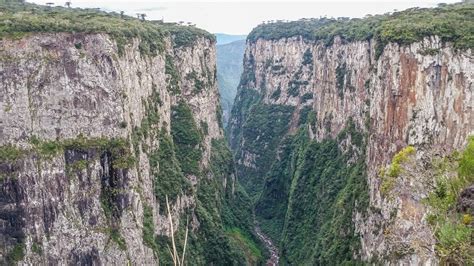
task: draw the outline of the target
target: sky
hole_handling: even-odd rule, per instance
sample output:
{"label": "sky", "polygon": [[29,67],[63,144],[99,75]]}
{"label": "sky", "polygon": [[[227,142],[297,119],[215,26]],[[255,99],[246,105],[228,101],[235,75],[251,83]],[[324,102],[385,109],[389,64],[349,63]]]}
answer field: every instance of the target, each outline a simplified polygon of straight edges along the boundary
{"label": "sky", "polygon": [[[302,18],[315,18],[323,16],[332,17],[363,17],[368,14],[381,14],[398,10],[402,10],[412,7],[434,7],[439,3],[454,3],[460,0],[418,0],[414,1],[404,0],[393,1],[383,0],[362,1],[358,0],[350,0],[276,1],[262,0],[252,1],[248,0],[238,1],[223,0],[219,1],[199,1],[169,0],[164,2],[160,1],[148,0],[127,1],[123,0],[70,0],[74,7],[100,8],[106,11],[123,11],[127,14],[133,16],[137,13],[145,13],[150,20],[163,19],[167,22],[175,22],[182,21],[194,23],[198,27],[213,33],[242,34],[248,34],[252,29],[263,21],[280,19],[287,20],[296,20]],[[53,1],[57,5],[62,5],[67,0],[28,0],[33,3],[42,4]]]}

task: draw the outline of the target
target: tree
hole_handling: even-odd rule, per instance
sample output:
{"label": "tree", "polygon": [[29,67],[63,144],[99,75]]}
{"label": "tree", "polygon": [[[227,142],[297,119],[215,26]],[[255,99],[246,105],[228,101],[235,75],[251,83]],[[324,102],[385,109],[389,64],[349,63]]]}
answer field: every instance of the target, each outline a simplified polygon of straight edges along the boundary
{"label": "tree", "polygon": [[123,20],[124,17],[124,11],[120,11],[120,15]]}
{"label": "tree", "polygon": [[146,14],[142,13],[141,15],[140,13],[141,20],[144,21],[145,21]]}
{"label": "tree", "polygon": [[71,3],[72,2],[68,1],[64,4],[69,8],[71,7]]}

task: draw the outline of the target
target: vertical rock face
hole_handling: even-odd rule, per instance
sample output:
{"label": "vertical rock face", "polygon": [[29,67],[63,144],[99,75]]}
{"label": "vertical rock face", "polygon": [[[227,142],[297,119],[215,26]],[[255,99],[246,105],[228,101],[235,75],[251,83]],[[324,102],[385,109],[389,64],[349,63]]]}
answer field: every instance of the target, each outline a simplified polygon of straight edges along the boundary
{"label": "vertical rock face", "polygon": [[[319,262],[324,264],[327,254],[316,253],[318,248],[332,254],[328,247],[335,240],[329,239],[323,246],[306,239],[320,237],[312,235],[313,230],[325,230],[332,225],[323,226],[320,217],[326,217],[324,211],[311,206],[326,204],[324,194],[336,193],[341,201],[346,190],[354,189],[350,180],[338,179],[336,173],[324,182],[325,173],[304,175],[311,166],[328,159],[320,156],[309,157],[308,150],[293,140],[307,133],[306,139],[318,147],[335,139],[340,154],[349,168],[362,159],[366,169],[357,175],[366,180],[367,189],[363,190],[369,200],[369,205],[361,209],[361,198],[341,206],[335,201],[331,208],[360,207],[347,209],[349,220],[342,228],[354,227],[353,232],[335,231],[333,237],[349,240],[349,235],[359,236],[349,252],[355,260],[416,263],[437,263],[434,247],[435,240],[426,219],[428,211],[422,201],[432,189],[434,174],[426,169],[432,159],[464,148],[469,135],[474,134],[474,63],[471,50],[454,49],[453,44],[442,42],[438,36],[427,36],[423,40],[406,45],[388,43],[380,56],[376,55],[377,41],[345,41],[338,37],[329,45],[299,36],[273,39],[258,38],[247,42],[244,63],[244,71],[229,126],[231,144],[235,152],[238,176],[251,192],[257,192],[257,215],[264,224],[277,220],[280,225],[268,225],[265,230],[279,241],[283,255],[283,263]],[[409,144],[417,149],[413,164],[394,181],[387,195],[382,192],[383,181],[381,169],[390,163],[394,155]],[[310,243],[316,246],[315,252],[295,251],[294,238],[301,243]],[[298,186],[322,189],[311,194]],[[296,193],[309,193],[299,202],[295,202]],[[256,142],[263,145],[265,152],[252,149]],[[314,183],[302,183],[312,175],[316,177]],[[297,215],[298,205],[310,204]],[[314,211],[312,218],[305,219],[305,213]],[[300,222],[292,223],[292,217],[301,217]],[[313,229],[301,231],[308,223]],[[292,258],[294,251],[302,256]],[[337,181],[346,184],[338,188]],[[361,134],[345,135],[354,131]],[[280,207],[271,208],[277,203],[281,203]],[[437,52],[427,54],[428,50]]]}
{"label": "vertical rock face", "polygon": [[[154,235],[171,236],[170,225],[165,207],[165,194],[169,196],[175,231],[184,229],[183,218],[188,214],[190,231],[199,235],[201,218],[195,211],[198,206],[196,190],[202,179],[215,179],[220,186],[218,193],[233,181],[214,174],[210,169],[212,142],[223,138],[223,131],[218,117],[220,111],[216,82],[214,41],[202,36],[193,42],[179,47],[170,36],[165,38],[165,50],[154,57],[140,52],[140,39],[134,39],[119,53],[115,40],[106,34],[37,33],[17,39],[3,38],[0,42],[0,144],[3,150],[0,165],[0,259],[12,262],[17,261],[27,264],[154,264],[169,255],[167,249],[153,249]],[[167,162],[190,158],[184,149],[187,139],[179,134],[182,118],[197,131],[198,146],[188,147],[199,155],[193,159],[196,171],[186,171],[182,163],[183,179],[164,180],[171,169]],[[168,139],[173,139],[174,147],[169,154],[162,154]],[[178,182],[170,187],[166,182]]]}

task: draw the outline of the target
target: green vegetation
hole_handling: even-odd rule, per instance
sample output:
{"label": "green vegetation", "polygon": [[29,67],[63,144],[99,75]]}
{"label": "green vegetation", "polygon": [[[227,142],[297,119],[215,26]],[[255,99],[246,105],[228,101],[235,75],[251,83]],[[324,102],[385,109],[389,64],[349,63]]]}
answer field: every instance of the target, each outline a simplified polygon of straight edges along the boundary
{"label": "green vegetation", "polygon": [[[265,180],[265,186],[256,206],[256,214],[263,231],[280,244],[281,256],[281,264],[286,265],[300,264],[305,265],[320,265],[354,263],[352,254],[360,248],[359,237],[354,233],[353,214],[356,210],[362,212],[368,207],[368,188],[366,182],[366,166],[364,160],[364,142],[362,134],[357,130],[351,119],[345,129],[333,140],[329,139],[319,142],[310,140],[306,128],[307,124],[303,124],[297,134],[285,138],[280,145],[277,159],[273,164]],[[358,154],[353,148],[344,153],[338,148],[338,143],[349,138],[355,147],[362,150],[362,154]],[[354,157],[358,158],[356,162],[348,164],[349,160]]]}
{"label": "green vegetation", "polygon": [[215,36],[201,29],[197,28],[193,26],[180,26],[173,23],[164,24],[166,26],[166,30],[173,36],[173,44],[175,48],[183,47],[187,47],[193,44],[199,37],[204,37],[213,42],[215,41]]}
{"label": "green vegetation", "polygon": [[38,242],[33,242],[32,246],[31,247],[32,252],[37,253],[35,254],[42,255],[43,253],[42,244]]}
{"label": "green vegetation", "polygon": [[182,101],[176,106],[172,107],[171,128],[171,133],[176,150],[176,157],[180,163],[182,171],[186,175],[191,174],[198,175],[200,171],[199,166],[202,156],[202,149],[201,145],[202,139],[202,135],[194,120],[192,112],[189,106]]}
{"label": "green vegetation", "polygon": [[362,19],[336,18],[306,19],[290,22],[279,22],[259,25],[248,36],[249,41],[254,42],[259,38],[271,40],[301,36],[308,40],[321,41],[328,45],[332,44],[336,36],[340,36],[345,41],[360,41],[373,39],[377,41],[376,57],[380,56],[386,44],[392,42],[405,45],[420,41],[427,36],[437,35],[445,42],[452,42],[457,49],[474,49],[474,43],[473,39],[474,27],[472,20],[474,16],[474,4],[460,3],[449,5],[443,5],[436,8],[413,8],[391,14],[377,15],[373,16],[369,15]]}
{"label": "green vegetation", "polygon": [[117,197],[123,192],[118,188],[110,186],[103,186],[101,189],[100,197],[100,201],[102,209],[106,217],[110,227],[112,227],[108,229],[111,230],[117,226],[112,223],[116,222],[114,220],[120,213],[120,208],[116,203],[115,199],[116,201]]}
{"label": "green vegetation", "polygon": [[119,229],[115,228],[109,228],[108,231],[109,235],[111,240],[116,243],[121,250],[126,250],[127,246],[124,238],[123,237],[120,233]]}
{"label": "green vegetation", "polygon": [[250,114],[245,121],[242,127],[242,136],[245,136],[245,144],[240,149],[245,150],[246,154],[240,153],[236,154],[236,160],[240,161],[247,160],[246,155],[253,155],[255,159],[251,159],[249,163],[254,164],[258,162],[258,167],[254,167],[242,164],[237,170],[241,183],[249,194],[256,198],[263,186],[263,178],[271,167],[272,161],[276,154],[276,150],[281,140],[288,130],[292,113],[295,107],[283,105],[275,105],[257,104],[251,107]]}
{"label": "green vegetation", "polygon": [[207,136],[209,133],[209,126],[207,122],[206,121],[202,121],[201,120],[200,125],[202,132],[203,136]]}
{"label": "green vegetation", "polygon": [[298,80],[291,80],[288,85],[288,94],[291,96],[295,97],[299,95],[301,85],[302,86],[304,86],[309,84],[309,82],[305,80],[304,81]]}
{"label": "green vegetation", "polygon": [[416,151],[413,146],[407,146],[401,150],[394,156],[390,165],[387,170],[381,169],[379,174],[382,181],[380,189],[382,195],[388,195],[393,188],[396,182],[396,178],[400,175],[402,171],[402,164],[408,161],[410,155],[413,155]]}
{"label": "green vegetation", "polygon": [[302,103],[304,103],[309,100],[312,99],[313,99],[313,94],[311,93],[306,93],[302,95],[301,98]]}
{"label": "green vegetation", "polygon": [[165,73],[167,76],[167,82],[168,86],[167,89],[175,95],[177,95],[180,91],[179,81],[180,79],[179,73],[174,65],[172,56],[168,55],[166,55],[165,66]]}
{"label": "green vegetation", "polygon": [[30,142],[34,147],[38,154],[44,158],[50,159],[54,157],[64,150],[63,149],[63,148],[60,141],[44,141],[39,139],[35,136],[30,137]]}
{"label": "green vegetation", "polygon": [[464,152],[461,157],[459,164],[458,174],[460,178],[464,179],[468,182],[474,182],[474,136],[471,136],[468,140],[468,144]]}
{"label": "green vegetation", "polygon": [[279,87],[271,94],[270,98],[276,100],[278,100],[280,98],[281,92],[281,87]]}
{"label": "green vegetation", "polygon": [[311,106],[304,106],[300,111],[299,116],[299,120],[298,124],[299,126],[302,125],[309,123],[308,122],[314,114],[313,109]]}
{"label": "green vegetation", "polygon": [[142,229],[143,237],[143,243],[154,251],[155,257],[159,256],[157,255],[158,249],[159,249],[155,240],[155,229],[153,219],[152,207],[148,206],[145,205],[143,209],[143,231]]}
{"label": "green vegetation", "polygon": [[154,177],[154,188],[155,196],[159,199],[161,208],[166,209],[164,201],[166,194],[171,201],[176,200],[178,196],[191,190],[191,185],[184,175],[175,151],[176,149],[170,137],[163,131],[160,133],[159,142],[160,144],[159,149],[152,151],[149,157],[151,170]]}
{"label": "green vegetation", "polygon": [[[235,159],[238,163],[237,176],[252,200],[249,205],[255,204],[255,214],[261,228],[280,248],[281,254],[280,261],[282,265],[334,265],[356,263],[353,256],[360,250],[360,238],[355,232],[355,226],[352,220],[356,211],[363,213],[368,206],[369,198],[367,182],[365,158],[365,138],[351,119],[336,139],[329,139],[319,142],[309,139],[308,127],[314,128],[317,122],[328,129],[333,115],[327,114],[325,121],[316,121],[316,115],[310,106],[304,107],[299,111],[299,129],[295,135],[287,135],[291,119],[296,111],[292,106],[262,104],[260,92],[251,88],[256,86],[251,74],[244,73],[236,103],[232,112],[233,117],[230,129],[231,143],[235,151]],[[300,74],[296,73],[292,79],[293,88],[305,84],[300,81]],[[348,140],[353,144],[348,149],[340,150],[339,144]],[[300,96],[306,99],[312,99],[312,93]]]}
{"label": "green vegetation", "polygon": [[[459,156],[455,153],[442,159],[434,164],[436,171],[436,186],[433,192],[429,194],[425,201],[430,208],[431,212],[427,219],[433,228],[437,242],[436,245],[436,252],[440,257],[443,264],[463,265],[468,264],[474,260],[474,251],[472,248],[471,241],[474,230],[472,226],[472,216],[468,213],[464,214],[456,212],[456,204],[462,190],[470,185],[474,182],[474,138],[471,137],[466,148],[463,153]],[[457,173],[454,177],[449,173]]]}
{"label": "green vegetation", "polygon": [[[249,261],[256,261],[261,262],[262,258],[256,249],[263,250],[257,243],[256,239],[252,234],[252,212],[249,198],[242,189],[238,187],[238,183],[233,184],[236,186],[234,193],[232,193],[232,181],[230,178],[234,171],[232,156],[223,139],[212,141],[211,163],[210,168],[213,178],[209,179],[205,178],[199,182],[197,194],[198,198],[196,213],[201,226],[195,238],[191,238],[190,246],[190,250],[203,250],[204,260],[207,264],[224,265],[248,265]],[[237,241],[234,234],[229,235],[229,232],[234,232],[238,229],[242,236],[239,240],[245,239],[245,241]],[[227,187],[222,186],[225,178],[227,181]],[[245,255],[251,255],[249,258]]]}
{"label": "green vegetation", "polygon": [[87,168],[88,164],[88,160],[81,159],[81,160],[74,161],[74,162],[67,165],[67,167],[66,171],[70,173],[68,174],[72,173],[69,171],[73,171],[76,172],[81,171]]}
{"label": "green vegetation", "polygon": [[11,144],[7,144],[3,146],[0,146],[0,162],[13,162],[21,158],[25,153],[25,151]]}
{"label": "green vegetation", "polygon": [[193,93],[196,94],[200,93],[205,89],[206,85],[206,83],[202,81],[198,78],[198,76],[197,72],[193,70],[192,72],[191,72],[186,75],[186,79],[194,81],[194,86]]}
{"label": "green vegetation", "polygon": [[313,59],[313,55],[310,49],[308,48],[303,55],[303,59],[302,64],[305,65],[312,65]]}
{"label": "green vegetation", "polygon": [[416,151],[414,147],[412,146],[408,146],[404,148],[393,157],[392,162],[387,172],[387,175],[391,177],[398,177],[401,171],[401,164],[407,161],[409,156],[415,153]]}
{"label": "green vegetation", "polygon": [[245,255],[247,265],[256,265],[262,261],[263,255],[260,247],[244,232],[238,228],[229,228],[231,229],[226,229],[226,233],[230,238],[231,243],[236,247],[240,247],[241,248],[240,252]]}
{"label": "green vegetation", "polygon": [[418,53],[425,56],[428,55],[434,56],[439,54],[440,53],[440,49],[436,48],[426,48],[419,50]]}
{"label": "green vegetation", "polygon": [[347,71],[346,67],[346,63],[341,64],[343,65],[338,65],[335,72],[336,74],[336,85],[338,92],[338,96],[342,99],[344,95],[345,81]]}
{"label": "green vegetation", "polygon": [[279,243],[284,224],[288,206],[288,200],[292,177],[295,171],[295,165],[299,151],[307,142],[306,132],[301,129],[295,137],[287,137],[280,143],[279,152],[279,159],[275,161],[265,178],[265,185],[255,207],[255,211],[262,230],[276,243]]}
{"label": "green vegetation", "polygon": [[12,265],[16,265],[19,261],[23,260],[23,259],[25,255],[25,245],[22,241],[22,243],[18,243],[14,245],[12,250],[6,255],[6,259],[8,263]]}
{"label": "green vegetation", "polygon": [[[256,266],[264,260],[261,252],[262,248],[252,234],[252,215],[250,201],[244,191],[235,184],[236,188],[232,194],[231,176],[234,172],[232,156],[223,139],[217,140],[213,139],[212,143],[211,164],[209,169],[205,169],[206,173],[201,176],[212,176],[212,178],[202,178],[197,185],[197,199],[194,211],[200,225],[198,230],[189,230],[186,258],[192,258],[193,263],[197,265],[247,265],[251,262]],[[152,249],[162,265],[172,265],[172,259],[168,250],[167,246],[171,246],[171,240],[167,236],[155,236],[152,209],[148,206],[144,206],[143,233],[143,242]],[[186,217],[190,214],[185,212],[180,219],[179,226],[174,238],[180,254],[184,242]],[[163,143],[172,143],[171,140],[165,141],[161,139],[160,150],[163,149]],[[168,154],[167,159],[174,157]],[[225,180],[227,180],[227,185],[223,186]],[[163,162],[159,162],[161,168]]]}
{"label": "green vegetation", "polygon": [[[123,169],[132,167],[135,161],[134,157],[130,153],[128,141],[120,138],[104,138],[106,137],[87,138],[82,135],[80,135],[74,139],[56,140],[41,140],[34,136],[30,138],[31,149],[23,149],[10,144],[0,146],[0,162],[5,162],[10,163],[20,159],[29,154],[36,154],[42,159],[51,159],[58,155],[66,150],[73,150],[83,152],[93,151],[98,155],[105,152],[110,152],[113,159],[114,167]],[[82,167],[84,163],[79,163],[77,165],[80,169],[84,169],[86,167]]]}
{"label": "green vegetation", "polygon": [[[155,55],[164,51],[164,41],[166,36],[174,36],[174,47],[187,46],[192,43],[199,37],[203,37],[214,41],[215,37],[211,34],[197,28],[190,26],[179,26],[173,23],[165,23],[154,21],[141,21],[135,18],[118,14],[113,12],[109,13],[94,9],[87,9],[56,7],[51,8],[21,1],[4,1],[0,3],[0,38],[14,38],[23,36],[28,33],[47,32],[63,32],[106,33],[113,37],[116,41],[119,53],[123,53],[125,45],[133,38],[138,38],[142,41],[139,46],[140,52],[147,55]],[[82,45],[75,44],[77,49],[81,49]]]}

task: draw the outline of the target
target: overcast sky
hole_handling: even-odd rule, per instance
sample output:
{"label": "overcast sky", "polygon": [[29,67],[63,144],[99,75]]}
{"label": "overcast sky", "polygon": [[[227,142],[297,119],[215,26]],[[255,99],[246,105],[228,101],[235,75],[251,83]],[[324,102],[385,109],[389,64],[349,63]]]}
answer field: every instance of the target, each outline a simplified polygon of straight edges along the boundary
{"label": "overcast sky", "polygon": [[[169,22],[185,21],[193,22],[199,27],[213,33],[247,34],[257,25],[266,20],[273,20],[277,19],[294,20],[301,18],[313,18],[322,16],[335,17],[362,17],[368,14],[380,14],[393,11],[394,9],[401,10],[412,7],[433,7],[440,3],[453,3],[459,1],[447,0],[419,0],[415,1],[401,0],[397,1],[377,0],[368,1],[346,0],[320,1],[316,0],[310,1],[268,1],[264,0],[254,1],[188,1],[177,0],[164,2],[149,0],[128,1],[122,0],[71,0],[74,7],[97,7],[107,11],[124,11],[128,14],[134,16],[138,12],[147,14],[147,19],[163,19]],[[66,0],[28,0],[40,4],[48,2],[54,2],[58,5],[63,5]]]}

